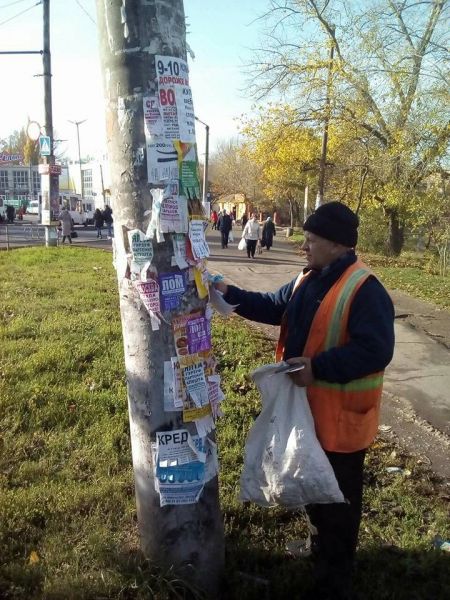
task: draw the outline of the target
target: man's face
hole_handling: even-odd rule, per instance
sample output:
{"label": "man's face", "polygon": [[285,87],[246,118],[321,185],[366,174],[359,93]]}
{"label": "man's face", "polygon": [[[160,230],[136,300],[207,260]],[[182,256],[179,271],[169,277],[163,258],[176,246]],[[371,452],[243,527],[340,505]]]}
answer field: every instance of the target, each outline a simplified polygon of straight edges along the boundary
{"label": "man's face", "polygon": [[305,231],[305,240],[301,249],[305,252],[307,261],[307,267],[317,270],[321,270],[322,269],[330,264],[346,251],[344,247],[310,232]]}

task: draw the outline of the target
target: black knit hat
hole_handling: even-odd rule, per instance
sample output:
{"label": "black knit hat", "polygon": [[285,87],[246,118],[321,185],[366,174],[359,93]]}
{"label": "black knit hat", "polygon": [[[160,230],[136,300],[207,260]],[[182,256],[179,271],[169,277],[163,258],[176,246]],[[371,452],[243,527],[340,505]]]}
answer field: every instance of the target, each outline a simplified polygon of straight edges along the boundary
{"label": "black knit hat", "polygon": [[303,226],[304,230],[315,234],[326,239],[343,245],[349,247],[353,247],[357,245],[359,219],[355,213],[345,205],[337,201],[333,201],[319,206],[315,212],[307,218]]}

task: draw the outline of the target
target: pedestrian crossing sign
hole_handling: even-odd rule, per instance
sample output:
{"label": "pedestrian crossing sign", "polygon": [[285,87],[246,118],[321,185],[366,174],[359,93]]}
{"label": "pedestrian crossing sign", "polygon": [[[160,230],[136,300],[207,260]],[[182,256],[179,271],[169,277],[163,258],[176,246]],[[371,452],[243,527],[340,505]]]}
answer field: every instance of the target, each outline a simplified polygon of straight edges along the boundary
{"label": "pedestrian crossing sign", "polygon": [[50,137],[48,136],[40,136],[39,139],[40,152],[41,156],[50,156],[51,153],[50,148]]}

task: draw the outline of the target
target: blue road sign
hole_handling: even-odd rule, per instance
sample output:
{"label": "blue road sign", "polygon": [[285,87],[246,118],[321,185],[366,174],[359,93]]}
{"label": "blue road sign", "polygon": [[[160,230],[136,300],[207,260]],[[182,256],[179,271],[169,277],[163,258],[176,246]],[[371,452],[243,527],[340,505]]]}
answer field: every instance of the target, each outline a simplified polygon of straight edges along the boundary
{"label": "blue road sign", "polygon": [[40,136],[39,138],[40,154],[42,156],[50,156],[51,152],[50,141],[50,137],[48,136]]}

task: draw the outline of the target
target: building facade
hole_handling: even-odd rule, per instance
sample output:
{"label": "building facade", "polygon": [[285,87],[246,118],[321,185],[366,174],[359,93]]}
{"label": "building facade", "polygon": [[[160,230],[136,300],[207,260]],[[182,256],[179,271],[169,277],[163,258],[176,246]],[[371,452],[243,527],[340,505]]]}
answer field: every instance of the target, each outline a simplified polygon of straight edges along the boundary
{"label": "building facade", "polygon": [[73,191],[80,195],[83,193],[86,212],[90,210],[94,211],[98,207],[101,211],[107,205],[111,204],[110,191],[110,185],[109,166],[105,156],[103,159],[98,161],[92,161],[81,164],[81,170],[78,162],[71,161],[67,165],[63,165],[60,180],[60,189],[69,190]]}
{"label": "building facade", "polygon": [[7,204],[14,206],[17,210],[21,206],[27,206],[33,200],[40,200],[41,190],[41,177],[39,173],[37,165],[31,165],[27,166],[18,164],[6,164],[0,164],[0,212],[4,213]]}

